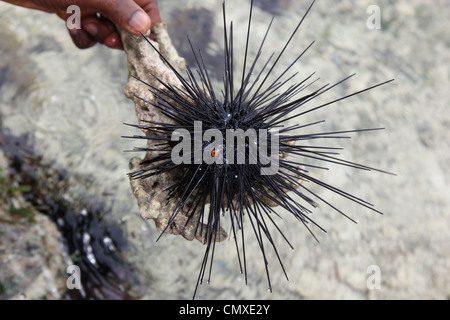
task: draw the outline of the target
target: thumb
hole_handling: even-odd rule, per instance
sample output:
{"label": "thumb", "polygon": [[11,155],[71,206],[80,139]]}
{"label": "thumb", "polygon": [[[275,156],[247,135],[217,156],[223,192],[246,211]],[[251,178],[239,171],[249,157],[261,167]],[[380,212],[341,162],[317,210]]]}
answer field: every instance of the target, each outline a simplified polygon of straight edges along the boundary
{"label": "thumb", "polygon": [[139,34],[139,32],[146,33],[150,28],[151,24],[151,20],[149,16],[135,1],[129,0],[112,0],[110,1],[97,1],[98,6],[98,10],[101,14],[106,16],[113,22],[120,27],[131,33],[135,34]]}

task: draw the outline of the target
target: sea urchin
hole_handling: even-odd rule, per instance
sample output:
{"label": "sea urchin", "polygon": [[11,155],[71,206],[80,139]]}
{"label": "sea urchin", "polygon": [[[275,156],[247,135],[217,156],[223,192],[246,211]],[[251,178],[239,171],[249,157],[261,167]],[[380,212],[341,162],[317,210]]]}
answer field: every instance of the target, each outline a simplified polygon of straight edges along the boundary
{"label": "sea urchin", "polygon": [[[177,203],[167,226],[166,230],[178,215],[185,215],[188,221],[195,219],[196,227],[195,233],[202,234],[206,248],[202,261],[194,293],[205,277],[210,280],[216,242],[220,234],[221,218],[229,219],[240,269],[247,282],[247,269],[245,245],[244,223],[250,224],[263,256],[269,289],[272,288],[266,256],[266,246],[272,247],[287,278],[286,272],[270,231],[275,228],[291,246],[276,221],[280,214],[275,208],[280,207],[294,216],[313,234],[310,228],[311,224],[323,229],[308,216],[319,203],[315,201],[323,202],[346,217],[345,213],[328,202],[304,183],[308,182],[326,189],[372,210],[378,212],[370,203],[313,177],[309,172],[309,168],[323,168],[327,162],[364,170],[378,170],[341,159],[336,155],[339,149],[315,144],[325,138],[340,138],[352,133],[375,130],[380,128],[311,133],[301,133],[304,128],[317,126],[325,121],[301,122],[302,116],[392,81],[387,81],[319,105],[310,106],[316,99],[353,76],[348,76],[332,85],[327,84],[313,90],[314,73],[297,83],[293,83],[295,75],[287,74],[314,43],[310,43],[274,81],[269,78],[313,6],[313,1],[279,53],[262,62],[261,71],[256,71],[273,19],[269,24],[256,55],[251,63],[247,62],[253,10],[252,0],[246,32],[246,45],[242,72],[235,78],[234,72],[233,23],[228,26],[224,1],[223,8],[225,73],[223,77],[223,89],[219,92],[215,90],[201,53],[196,51],[189,40],[195,58],[197,71],[187,67],[186,76],[181,75],[159,51],[161,58],[175,74],[181,83],[181,87],[175,87],[157,78],[161,86],[156,86],[143,81],[157,98],[157,103],[140,98],[166,116],[171,122],[142,121],[140,125],[131,125],[146,131],[146,136],[133,136],[128,138],[145,139],[151,143],[145,148],[135,148],[136,151],[157,152],[156,156],[142,160],[140,169],[129,174],[131,179],[142,179],[169,172],[177,172],[177,180],[167,189],[168,195],[167,201]],[[151,42],[147,40],[150,46],[157,50]],[[287,121],[297,124],[287,125]]]}

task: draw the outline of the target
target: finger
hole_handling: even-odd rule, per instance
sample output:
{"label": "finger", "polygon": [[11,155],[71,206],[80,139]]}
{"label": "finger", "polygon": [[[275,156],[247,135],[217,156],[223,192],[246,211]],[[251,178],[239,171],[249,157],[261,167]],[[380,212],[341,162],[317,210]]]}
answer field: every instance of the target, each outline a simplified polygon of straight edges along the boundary
{"label": "finger", "polygon": [[123,45],[121,39],[121,38],[118,32],[113,32],[107,37],[103,43],[105,45],[111,48],[116,49],[123,49]]}
{"label": "finger", "polygon": [[83,18],[81,25],[82,29],[86,31],[90,36],[98,42],[103,44],[111,48],[116,49],[123,49],[123,47],[120,36],[116,29],[114,25],[110,20],[103,18],[98,18],[97,15],[94,15]]}
{"label": "finger", "polygon": [[151,29],[153,29],[154,25],[155,25],[161,22],[161,19],[157,0],[136,0],[136,3],[141,6],[144,11],[148,14],[151,20]]}
{"label": "finger", "polygon": [[105,17],[100,15],[99,19],[102,23],[106,24],[105,25],[110,31],[111,32],[117,31],[115,24],[109,19]]}
{"label": "finger", "polygon": [[104,43],[106,38],[110,36],[113,32],[117,31],[110,21],[104,20],[99,19],[96,15],[91,15],[93,16],[84,17],[81,22],[81,28],[87,32],[93,39],[100,43]]}
{"label": "finger", "polygon": [[107,36],[103,39],[102,43],[107,46],[114,49],[123,49],[123,45],[121,39],[121,37],[117,30],[115,25],[108,19],[103,17],[102,16],[99,20],[103,23],[103,28],[106,28],[109,32]]}
{"label": "finger", "polygon": [[74,43],[77,47],[81,49],[85,49],[91,47],[97,43],[85,30],[79,29],[71,29],[70,28],[69,33]]}
{"label": "finger", "polygon": [[[101,14],[106,16],[113,22],[130,33],[139,34],[139,32],[146,33],[150,28],[151,24],[151,20],[149,16],[135,1],[129,0],[96,0],[91,3],[96,6]],[[154,0],[147,0],[148,3]]]}

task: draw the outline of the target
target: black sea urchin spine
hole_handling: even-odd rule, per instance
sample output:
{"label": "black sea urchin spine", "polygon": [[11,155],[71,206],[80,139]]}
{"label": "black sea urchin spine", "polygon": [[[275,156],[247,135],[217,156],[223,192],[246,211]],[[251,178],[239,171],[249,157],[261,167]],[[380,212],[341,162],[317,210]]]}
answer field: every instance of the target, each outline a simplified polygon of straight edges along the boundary
{"label": "black sea urchin spine", "polygon": [[[309,216],[311,209],[318,206],[316,200],[321,201],[348,218],[348,216],[302,183],[307,181],[333,192],[371,210],[378,212],[370,203],[313,177],[309,172],[310,168],[326,169],[324,164],[333,163],[363,170],[377,170],[367,166],[343,160],[336,156],[340,149],[317,145],[305,145],[304,141],[313,142],[331,138],[348,138],[348,134],[381,129],[366,129],[298,134],[303,128],[319,125],[324,120],[311,123],[300,123],[301,116],[385,84],[391,81],[387,81],[323,104],[312,107],[305,107],[318,97],[351,78],[351,75],[332,85],[328,84],[314,90],[309,89],[317,80],[312,80],[314,73],[297,83],[291,84],[296,74],[286,76],[290,70],[313,44],[309,45],[274,81],[268,81],[270,76],[307,16],[315,1],[313,1],[278,55],[273,54],[263,65],[258,73],[254,74],[273,20],[269,24],[253,62],[249,66],[247,60],[253,10],[253,0],[250,7],[243,67],[238,90],[235,89],[233,65],[234,58],[233,41],[233,23],[228,27],[225,6],[223,2],[224,44],[224,87],[219,95],[214,89],[201,53],[197,53],[189,40],[197,65],[197,75],[188,66],[186,78],[177,72],[164,57],[160,55],[180,80],[182,87],[176,88],[158,79],[163,89],[147,84],[150,91],[158,98],[158,103],[147,102],[171,119],[174,124],[145,121],[147,125],[136,126],[149,132],[148,136],[134,137],[155,141],[153,148],[137,148],[136,151],[159,151],[158,155],[142,162],[146,168],[129,174],[132,179],[144,178],[176,170],[181,172],[179,180],[169,187],[168,201],[175,201],[177,204],[166,229],[178,214],[185,214],[191,219],[198,219],[196,232],[204,235],[206,249],[201,265],[194,294],[207,275],[207,281],[211,278],[212,264],[222,215],[229,217],[240,269],[247,283],[247,269],[245,244],[244,223],[250,224],[263,256],[269,289],[272,288],[266,255],[266,245],[270,246],[275,253],[283,271],[287,275],[269,229],[275,228],[292,247],[274,219],[280,216],[274,208],[279,206],[289,212],[303,224],[315,238],[309,225],[313,224],[323,231]],[[255,137],[245,136],[244,162],[237,162],[239,142],[215,136],[190,143],[179,149],[179,134],[174,140],[174,132],[184,132],[183,140],[200,133],[201,138],[213,129],[225,138],[230,130],[249,132],[250,128],[256,132]],[[277,141],[276,148],[269,142],[264,154],[252,155],[252,144],[257,142]],[[261,174],[271,160],[276,161],[276,171],[272,174]],[[210,155],[210,161],[199,159],[199,155]],[[297,124],[286,126],[286,121],[296,119]],[[174,154],[181,157],[184,161],[174,161]]]}

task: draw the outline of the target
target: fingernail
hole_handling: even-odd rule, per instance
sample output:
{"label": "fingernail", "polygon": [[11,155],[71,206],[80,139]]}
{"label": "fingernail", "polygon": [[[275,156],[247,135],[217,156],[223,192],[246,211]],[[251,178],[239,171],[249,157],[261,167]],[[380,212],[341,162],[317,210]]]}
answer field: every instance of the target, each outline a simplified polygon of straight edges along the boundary
{"label": "fingernail", "polygon": [[116,49],[122,49],[122,46],[119,35],[117,33],[113,33],[107,37],[104,42],[104,44],[111,48]]}
{"label": "fingernail", "polygon": [[135,11],[131,18],[128,22],[129,26],[136,30],[136,31],[140,31],[145,32],[147,28],[149,19],[148,15],[145,14],[139,10]]}
{"label": "fingernail", "polygon": [[85,29],[90,35],[95,36],[96,36],[98,32],[98,29],[96,25],[92,23],[90,23],[86,25],[82,28]]}

